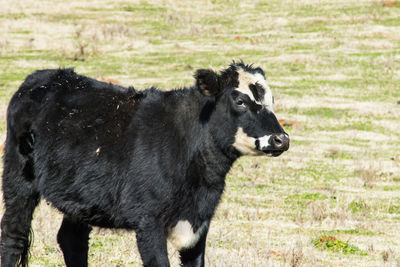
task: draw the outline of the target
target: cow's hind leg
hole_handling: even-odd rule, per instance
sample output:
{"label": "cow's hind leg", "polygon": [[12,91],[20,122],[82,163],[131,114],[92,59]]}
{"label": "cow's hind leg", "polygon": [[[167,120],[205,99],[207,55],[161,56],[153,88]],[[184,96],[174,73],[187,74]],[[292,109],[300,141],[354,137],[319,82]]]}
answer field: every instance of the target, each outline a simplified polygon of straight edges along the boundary
{"label": "cow's hind leg", "polygon": [[31,240],[31,226],[32,214],[38,202],[38,196],[26,197],[14,198],[12,201],[8,200],[8,205],[7,206],[1,222],[1,266],[6,267],[14,267],[16,264],[20,266],[27,266],[29,251]]}
{"label": "cow's hind leg", "polygon": [[62,223],[57,236],[57,240],[64,255],[64,259],[67,266],[79,267],[83,267],[88,265],[88,247],[89,235],[92,228],[88,225],[84,223],[77,222],[65,216]]}
{"label": "cow's hind leg", "polygon": [[2,183],[5,206],[5,211],[1,223],[1,240],[0,244],[1,252],[1,266],[5,267],[26,266],[28,261],[29,252],[29,248],[31,240],[31,223],[33,212],[39,201],[40,196],[34,185],[33,167],[32,160],[28,153],[22,154],[20,149],[12,144],[8,137],[4,155],[3,184]]}

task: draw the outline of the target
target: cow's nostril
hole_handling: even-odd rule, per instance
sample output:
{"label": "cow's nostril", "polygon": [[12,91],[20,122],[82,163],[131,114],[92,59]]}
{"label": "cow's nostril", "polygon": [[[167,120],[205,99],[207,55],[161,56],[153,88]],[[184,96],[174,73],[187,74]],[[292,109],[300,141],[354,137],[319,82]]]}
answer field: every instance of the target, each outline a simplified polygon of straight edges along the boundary
{"label": "cow's nostril", "polygon": [[273,138],[273,143],[276,149],[277,148],[281,148],[283,146],[283,142],[282,138],[277,135],[276,134]]}

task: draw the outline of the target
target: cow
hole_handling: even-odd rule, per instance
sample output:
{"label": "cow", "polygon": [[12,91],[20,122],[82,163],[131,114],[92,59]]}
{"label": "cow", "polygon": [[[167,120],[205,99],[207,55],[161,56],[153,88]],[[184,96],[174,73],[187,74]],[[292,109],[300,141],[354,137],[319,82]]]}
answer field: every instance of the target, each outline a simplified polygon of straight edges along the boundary
{"label": "cow", "polygon": [[153,87],[143,90],[137,90],[95,80],[75,73],[73,69],[39,70],[28,76],[11,99],[7,112],[7,133],[4,154],[3,181],[2,185],[5,210],[1,223],[1,263],[3,267],[26,266],[28,262],[32,213],[42,197],[65,215],[56,237],[67,266],[88,266],[88,240],[92,226],[135,231],[138,249],[144,266],[169,266],[167,239],[171,242],[179,252],[182,266],[203,266],[207,235],[211,221],[224,189],[226,176],[235,160],[244,155],[263,155],[277,157],[289,148],[289,136],[280,125],[273,111],[274,100],[262,69],[240,62],[232,62],[227,68],[218,72],[208,69],[199,69],[194,73],[195,83],[190,87],[168,91],[163,91]]}

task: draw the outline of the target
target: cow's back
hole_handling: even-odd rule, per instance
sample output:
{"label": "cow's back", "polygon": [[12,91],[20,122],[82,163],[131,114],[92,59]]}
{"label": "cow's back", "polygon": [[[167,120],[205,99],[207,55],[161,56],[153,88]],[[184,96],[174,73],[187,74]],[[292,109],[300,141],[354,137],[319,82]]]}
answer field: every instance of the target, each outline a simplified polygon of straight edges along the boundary
{"label": "cow's back", "polygon": [[[87,77],[76,74],[72,69],[51,69],[37,71],[29,75],[12,98],[8,110],[8,119],[13,123],[15,118],[19,119],[23,118],[30,127],[39,126],[42,120],[46,120],[48,127],[56,128],[54,124],[67,123],[67,121],[77,123],[84,127],[79,121],[83,120],[88,123],[91,118],[122,115],[134,109],[142,94],[138,93],[132,88],[125,88],[114,84],[101,82]],[[99,120],[96,123],[101,124]],[[12,127],[17,126],[13,124]]]}

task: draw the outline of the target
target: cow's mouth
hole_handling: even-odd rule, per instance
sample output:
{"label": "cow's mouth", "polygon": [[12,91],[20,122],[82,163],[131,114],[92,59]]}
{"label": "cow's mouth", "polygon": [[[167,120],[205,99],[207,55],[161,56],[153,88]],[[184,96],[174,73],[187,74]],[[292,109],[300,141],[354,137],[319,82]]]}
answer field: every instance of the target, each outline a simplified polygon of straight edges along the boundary
{"label": "cow's mouth", "polygon": [[286,152],[282,150],[271,150],[267,149],[269,150],[263,150],[264,154],[265,154],[269,157],[276,157],[280,156],[283,152]]}
{"label": "cow's mouth", "polygon": [[282,150],[263,150],[264,153],[268,156],[273,157],[277,157],[281,155],[284,151]]}

